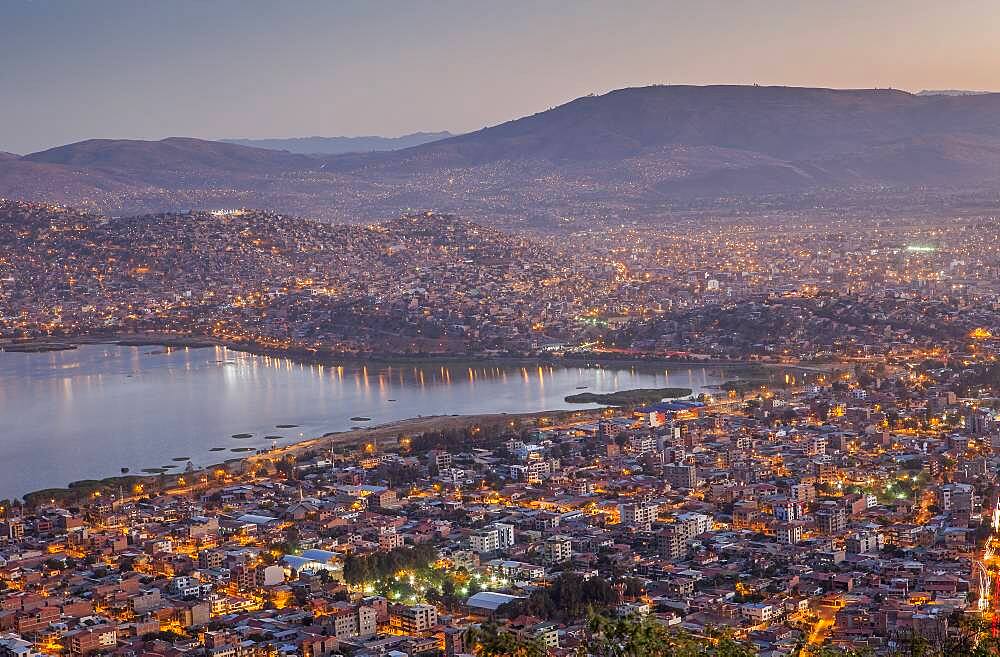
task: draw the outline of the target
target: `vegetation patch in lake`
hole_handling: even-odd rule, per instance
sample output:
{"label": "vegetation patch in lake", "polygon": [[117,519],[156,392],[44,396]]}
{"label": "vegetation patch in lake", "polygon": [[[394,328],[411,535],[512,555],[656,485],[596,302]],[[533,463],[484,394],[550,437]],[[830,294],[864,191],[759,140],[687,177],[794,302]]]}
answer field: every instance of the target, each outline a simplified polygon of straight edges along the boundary
{"label": "vegetation patch in lake", "polygon": [[263,437],[267,440],[283,440],[284,438],[283,436],[271,435]]}
{"label": "vegetation patch in lake", "polygon": [[229,450],[232,452],[236,452],[240,453],[245,452],[250,452],[255,451],[254,448],[246,447],[240,447],[238,448],[233,448]]}
{"label": "vegetation patch in lake", "polygon": [[208,450],[211,452],[218,452],[223,451],[227,448],[221,447],[213,447]]}
{"label": "vegetation patch in lake", "polygon": [[372,418],[368,417],[358,416],[354,416],[356,417],[351,417],[350,420],[356,422],[367,422],[371,421]]}
{"label": "vegetation patch in lake", "polygon": [[294,428],[298,427],[298,425],[294,424],[277,424],[279,425],[275,425],[275,428],[283,429]]}
{"label": "vegetation patch in lake", "polygon": [[182,456],[184,457],[174,457],[172,460],[176,462],[180,462],[189,461],[191,457],[187,456]]}
{"label": "vegetation patch in lake", "polygon": [[254,434],[246,433],[238,433],[231,436],[234,439],[245,439],[252,438]]}
{"label": "vegetation patch in lake", "polygon": [[142,472],[150,474],[163,474],[167,470],[163,468],[142,468]]}
{"label": "vegetation patch in lake", "polygon": [[604,393],[579,393],[565,397],[566,403],[583,403],[602,404],[612,406],[624,406],[645,404],[658,402],[666,398],[679,398],[691,395],[693,391],[689,388],[657,388],[655,389],[637,389]]}

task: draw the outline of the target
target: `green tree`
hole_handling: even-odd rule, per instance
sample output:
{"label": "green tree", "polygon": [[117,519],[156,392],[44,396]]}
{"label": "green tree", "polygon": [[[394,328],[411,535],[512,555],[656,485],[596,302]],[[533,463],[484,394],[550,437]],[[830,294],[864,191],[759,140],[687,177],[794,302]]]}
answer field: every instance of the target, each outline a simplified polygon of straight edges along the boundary
{"label": "green tree", "polygon": [[597,657],[752,657],[754,653],[750,646],[736,641],[724,634],[706,639],[695,637],[685,632],[670,631],[665,625],[650,617],[608,618],[595,614],[589,621],[589,638],[581,648],[579,655],[593,655]]}
{"label": "green tree", "polygon": [[544,657],[548,654],[544,643],[534,639],[528,639],[500,629],[492,623],[487,623],[477,627],[470,628],[466,633],[465,637],[466,643],[477,657]]}

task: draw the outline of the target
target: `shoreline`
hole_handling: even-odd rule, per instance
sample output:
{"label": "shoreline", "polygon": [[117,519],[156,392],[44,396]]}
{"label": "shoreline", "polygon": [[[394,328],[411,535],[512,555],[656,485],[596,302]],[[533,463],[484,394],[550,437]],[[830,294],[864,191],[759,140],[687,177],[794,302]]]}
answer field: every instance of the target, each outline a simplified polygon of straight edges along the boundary
{"label": "shoreline", "polygon": [[[212,338],[158,334],[108,334],[0,343],[0,350],[12,353],[38,353],[72,350],[80,346],[108,344],[133,347],[156,346],[167,348],[200,348],[223,347],[252,355],[283,358],[295,363],[326,365],[336,363],[357,365],[387,363],[412,366],[470,365],[580,367],[643,368],[699,367],[729,373],[733,378],[715,386],[720,389],[735,383],[750,383],[756,379],[753,375],[774,374],[780,370],[812,373],[844,366],[838,363],[827,365],[800,365],[749,361],[683,360],[663,358],[604,358],[592,355],[550,357],[484,356],[375,356],[306,354],[300,351],[257,348],[243,344],[234,344]],[[236,465],[268,460],[319,448],[327,449],[360,444],[368,440],[390,440],[390,445],[400,433],[419,433],[492,421],[523,421],[545,416],[556,417],[599,413],[602,409],[566,409],[527,413],[418,416],[374,426],[329,433],[293,441],[283,446],[233,457],[192,471],[131,472],[99,479],[86,479],[59,486],[23,493],[22,499],[32,499],[36,505],[47,498],[80,499],[96,491],[111,491],[115,486],[128,485],[130,489],[135,482],[174,481],[183,476],[201,476],[221,468],[228,470]]]}
{"label": "shoreline", "polygon": [[188,471],[153,473],[127,473],[99,479],[87,479],[70,482],[65,485],[26,492],[20,496],[26,508],[33,509],[52,501],[62,504],[73,504],[107,494],[117,494],[119,489],[127,488],[130,492],[136,484],[149,489],[148,496],[170,494],[171,489],[177,490],[180,478],[191,478],[196,481],[206,476],[209,480],[222,469],[227,475],[241,475],[246,473],[251,465],[272,462],[311,451],[334,451],[340,448],[355,448],[370,442],[389,448],[398,448],[397,438],[401,435],[413,435],[479,425],[533,422],[541,418],[582,420],[600,416],[604,408],[594,409],[566,410],[514,413],[418,416],[361,429],[333,432],[299,440],[277,447],[228,459]]}
{"label": "shoreline", "polygon": [[591,366],[652,367],[702,367],[728,369],[745,368],[784,369],[811,372],[842,367],[842,363],[836,362],[816,364],[784,363],[755,360],[730,360],[691,358],[674,358],[654,355],[564,354],[558,356],[541,354],[532,356],[456,354],[424,354],[416,355],[385,353],[362,354],[318,351],[307,348],[275,348],[218,339],[210,336],[180,335],[157,333],[133,334],[87,335],[53,338],[33,338],[25,340],[8,340],[0,342],[0,352],[19,353],[44,353],[52,351],[68,351],[87,345],[107,344],[121,346],[160,346],[166,348],[201,348],[224,347],[230,350],[261,356],[286,359],[294,363],[326,366],[339,364],[392,363],[411,365],[474,364],[542,364],[581,367]]}

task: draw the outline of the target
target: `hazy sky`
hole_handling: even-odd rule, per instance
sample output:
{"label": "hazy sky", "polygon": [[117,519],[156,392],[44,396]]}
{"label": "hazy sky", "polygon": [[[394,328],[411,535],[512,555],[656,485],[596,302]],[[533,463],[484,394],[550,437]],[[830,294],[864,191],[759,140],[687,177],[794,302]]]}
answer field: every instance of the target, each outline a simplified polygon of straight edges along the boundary
{"label": "hazy sky", "polygon": [[377,134],[390,136],[421,130],[467,131],[542,110],[588,93],[655,83],[749,83],[844,87],[1000,89],[1000,3],[996,0],[732,0],[484,1],[216,0],[0,0],[0,149],[21,153],[92,137],[155,138],[178,135],[207,138]]}

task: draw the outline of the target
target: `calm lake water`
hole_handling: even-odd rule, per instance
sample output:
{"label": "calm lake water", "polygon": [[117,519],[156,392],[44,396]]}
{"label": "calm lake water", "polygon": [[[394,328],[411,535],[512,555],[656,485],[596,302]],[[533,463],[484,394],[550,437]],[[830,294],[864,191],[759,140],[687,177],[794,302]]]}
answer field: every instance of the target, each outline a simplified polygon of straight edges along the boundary
{"label": "calm lake water", "polygon": [[[187,465],[174,458],[189,457],[195,466],[208,465],[241,455],[232,449],[267,447],[357,426],[368,426],[424,415],[532,412],[589,406],[565,403],[564,397],[582,390],[602,392],[644,387],[685,387],[697,390],[721,382],[717,371],[697,367],[666,370],[565,367],[498,367],[379,365],[311,366],[219,348],[169,350],[158,347],[124,347],[112,345],[87,345],[71,351],[30,354],[0,352],[0,499],[84,479],[118,475],[123,466],[134,472],[166,465]],[[250,433],[250,439],[234,439],[233,434]],[[351,421],[351,417],[366,417],[372,421]],[[298,425],[293,428],[276,428],[284,423]]]}

